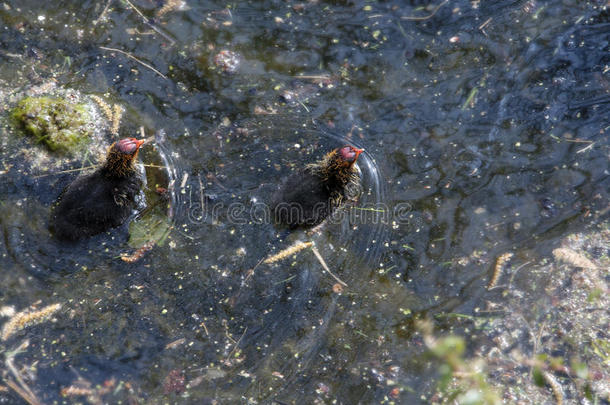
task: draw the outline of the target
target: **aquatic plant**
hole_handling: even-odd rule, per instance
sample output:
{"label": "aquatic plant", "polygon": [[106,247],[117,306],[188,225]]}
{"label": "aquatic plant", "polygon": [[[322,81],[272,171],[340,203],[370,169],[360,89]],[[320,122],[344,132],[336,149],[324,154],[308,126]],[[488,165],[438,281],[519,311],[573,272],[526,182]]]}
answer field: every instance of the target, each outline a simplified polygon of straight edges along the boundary
{"label": "aquatic plant", "polygon": [[44,144],[50,151],[65,153],[73,153],[89,143],[92,130],[88,124],[91,120],[85,104],[74,103],[64,98],[45,96],[41,97],[24,97],[13,110],[11,116],[16,126],[20,127],[28,135],[32,137],[38,142]]}

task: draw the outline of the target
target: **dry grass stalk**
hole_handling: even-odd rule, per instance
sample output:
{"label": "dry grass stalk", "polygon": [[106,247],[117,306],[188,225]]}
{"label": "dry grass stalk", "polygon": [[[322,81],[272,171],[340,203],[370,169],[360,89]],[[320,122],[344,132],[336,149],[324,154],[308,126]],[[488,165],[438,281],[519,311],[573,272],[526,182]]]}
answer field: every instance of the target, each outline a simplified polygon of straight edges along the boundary
{"label": "dry grass stalk", "polygon": [[561,386],[554,377],[550,373],[546,371],[542,371],[542,375],[546,383],[550,386],[557,405],[563,405],[563,399],[564,395],[563,390]]}
{"label": "dry grass stalk", "polygon": [[16,314],[5,323],[2,330],[1,339],[5,341],[17,332],[27,327],[42,323],[48,319],[61,308],[61,304],[57,303],[45,307],[40,310],[34,311],[27,309]]}
{"label": "dry grass stalk", "polygon": [[180,8],[184,6],[184,2],[180,0],[168,0],[156,13],[156,18],[160,18],[167,13],[175,10]]}
{"label": "dry grass stalk", "polygon": [[96,165],[91,165],[89,166],[85,166],[80,168],[65,170],[52,173],[49,173],[41,175],[34,176],[33,178],[39,178],[54,175],[66,174],[67,173],[76,172],[86,170],[97,167]]}
{"label": "dry grass stalk", "polygon": [[162,73],[149,64],[145,62],[144,62],[128,52],[115,48],[100,46],[99,48],[107,51],[116,52],[121,54],[133,60],[151,70],[163,78],[167,80],[167,76]]}
{"label": "dry grass stalk", "polygon": [[42,404],[38,399],[35,393],[30,388],[25,381],[22,375],[16,366],[15,366],[13,361],[15,356],[25,350],[29,345],[29,340],[27,339],[21,342],[17,348],[11,351],[6,354],[5,365],[9,372],[10,372],[17,382],[9,378],[5,378],[3,381],[25,401],[31,405],[40,405]]}
{"label": "dry grass stalk", "polygon": [[556,248],[552,253],[556,260],[562,261],[571,265],[575,267],[579,267],[589,269],[595,269],[598,267],[587,258],[581,254],[575,251],[568,248]]}
{"label": "dry grass stalk", "polygon": [[435,7],[429,15],[421,17],[407,16],[403,16],[400,18],[404,20],[419,21],[424,21],[429,19],[433,17],[438,11],[442,6],[448,2],[448,0],[444,0],[444,1],[439,4],[439,5]]}
{"label": "dry grass stalk", "polygon": [[494,270],[492,276],[487,285],[487,289],[490,289],[496,286],[496,284],[504,269],[505,264],[513,257],[513,253],[508,252],[501,255],[497,258],[494,266]]}
{"label": "dry grass stalk", "polygon": [[105,116],[110,123],[110,127],[112,135],[118,135],[121,119],[124,111],[123,107],[118,104],[114,104],[112,107],[108,104],[100,97],[96,95],[89,96],[97,103],[99,107],[103,112]]}
{"label": "dry grass stalk", "polygon": [[113,112],[111,120],[111,133],[114,135],[118,135],[119,130],[120,126],[120,123],[124,110],[119,104],[115,104],[113,107]]}
{"label": "dry grass stalk", "polygon": [[113,0],[108,0],[105,6],[100,15],[97,19],[93,21],[93,25],[96,26],[100,21],[104,21],[107,20],[107,14],[110,5]]}
{"label": "dry grass stalk", "polygon": [[172,38],[163,32],[148,20],[150,19],[144,15],[130,0],[124,0],[132,10],[134,10],[142,19],[144,23],[168,41],[172,47],[175,43],[175,42]]}
{"label": "dry grass stalk", "polygon": [[289,257],[313,245],[313,242],[305,242],[297,241],[292,245],[276,254],[269,257],[262,262],[266,264],[271,264],[280,261]]}
{"label": "dry grass stalk", "polygon": [[42,404],[33,393],[30,393],[22,388],[11,379],[8,379],[4,382],[19,395],[26,402],[31,405],[42,405]]}
{"label": "dry grass stalk", "polygon": [[113,113],[111,107],[100,97],[96,95],[92,95],[89,97],[95,101],[103,112],[109,122],[113,120]]}
{"label": "dry grass stalk", "polygon": [[70,387],[65,387],[61,389],[61,395],[64,396],[90,396],[95,394],[95,391],[91,388],[72,386],[68,386]]}

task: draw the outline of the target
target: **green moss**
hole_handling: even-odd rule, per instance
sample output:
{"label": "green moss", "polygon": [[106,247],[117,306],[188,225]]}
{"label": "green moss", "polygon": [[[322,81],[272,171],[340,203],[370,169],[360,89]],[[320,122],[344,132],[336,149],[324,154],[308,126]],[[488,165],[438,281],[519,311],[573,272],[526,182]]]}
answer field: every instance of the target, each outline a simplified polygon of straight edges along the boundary
{"label": "green moss", "polygon": [[42,97],[26,97],[19,102],[17,106],[12,112],[11,116],[15,123],[28,135],[47,146],[49,150],[65,153],[73,153],[89,143],[92,131],[87,125],[91,118],[84,104],[71,103],[62,98]]}

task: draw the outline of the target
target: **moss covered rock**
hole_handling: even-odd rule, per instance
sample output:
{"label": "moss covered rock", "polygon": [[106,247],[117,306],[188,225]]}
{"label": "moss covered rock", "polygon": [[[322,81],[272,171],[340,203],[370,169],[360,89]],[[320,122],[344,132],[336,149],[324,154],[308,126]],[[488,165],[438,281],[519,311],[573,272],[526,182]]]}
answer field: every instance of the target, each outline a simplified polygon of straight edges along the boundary
{"label": "moss covered rock", "polygon": [[27,97],[21,100],[11,114],[15,123],[29,135],[33,137],[52,151],[67,153],[73,153],[89,143],[92,132],[91,126],[89,124],[91,119],[90,114],[85,104],[72,103],[63,98],[43,96],[44,97]]}

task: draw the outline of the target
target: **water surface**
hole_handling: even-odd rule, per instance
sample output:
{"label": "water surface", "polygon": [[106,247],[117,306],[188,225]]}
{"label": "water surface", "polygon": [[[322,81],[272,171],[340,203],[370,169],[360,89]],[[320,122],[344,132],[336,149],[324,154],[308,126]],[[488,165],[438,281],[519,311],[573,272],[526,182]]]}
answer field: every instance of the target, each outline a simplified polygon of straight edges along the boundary
{"label": "water surface", "polygon": [[[35,1],[5,2],[0,14],[0,75],[3,115],[27,89],[49,82],[125,106],[120,136],[137,136],[140,125],[157,139],[140,154],[149,180],[143,201],[170,234],[133,265],[119,259],[121,253],[134,251],[126,227],[71,246],[58,243],[47,233],[48,210],[62,188],[78,174],[66,171],[96,162],[91,155],[56,163],[47,171],[33,160],[44,151],[4,124],[1,137],[0,198],[0,306],[63,305],[55,320],[25,330],[0,346],[7,352],[28,338],[31,346],[17,358],[20,365],[38,362],[31,384],[43,402],[72,403],[60,391],[80,380],[113,388],[100,394],[107,401],[251,403],[384,402],[394,386],[400,387],[399,403],[425,402],[436,385],[437,370],[421,356],[424,349],[413,323],[416,318],[440,319],[438,329],[453,329],[452,318],[433,317],[449,313],[472,315],[488,300],[502,300],[502,295],[487,289],[496,256],[511,251],[517,264],[547,256],[563,235],[600,223],[607,215],[608,192],[609,50],[608,10],[603,1],[467,1],[431,2],[310,1],[306,2],[254,1],[233,3],[186,1],[184,6],[156,16],[163,3],[144,0],[129,3],[78,1],[44,4]],[[277,185],[291,172],[345,142],[367,149],[358,162],[363,184],[357,200],[344,208],[342,216],[315,233],[282,231],[264,218],[264,205]],[[340,294],[333,290],[338,281],[326,272],[310,248],[269,266],[260,261],[298,241],[313,241],[332,272],[348,285]],[[214,61],[220,50],[236,51],[240,62],[235,73],[224,72]],[[169,204],[154,191],[157,186],[169,189]],[[125,51],[142,62],[101,46]],[[0,401],[19,398],[0,392]],[[515,276],[527,284],[527,272]]]}

